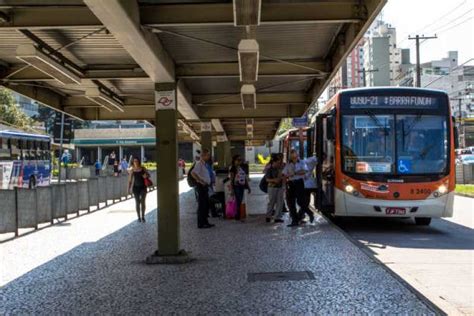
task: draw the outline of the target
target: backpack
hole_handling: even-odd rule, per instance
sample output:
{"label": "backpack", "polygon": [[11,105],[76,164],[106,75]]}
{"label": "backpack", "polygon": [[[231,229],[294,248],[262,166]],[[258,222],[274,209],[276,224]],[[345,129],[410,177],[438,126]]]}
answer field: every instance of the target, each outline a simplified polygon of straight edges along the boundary
{"label": "backpack", "polygon": [[259,187],[262,192],[267,193],[268,193],[268,183],[266,179],[266,175],[264,175],[261,180],[259,184]]}
{"label": "backpack", "polygon": [[192,172],[195,166],[195,161],[189,170],[187,177],[187,182],[190,187],[195,187],[197,186],[197,182],[195,178],[192,176]]}

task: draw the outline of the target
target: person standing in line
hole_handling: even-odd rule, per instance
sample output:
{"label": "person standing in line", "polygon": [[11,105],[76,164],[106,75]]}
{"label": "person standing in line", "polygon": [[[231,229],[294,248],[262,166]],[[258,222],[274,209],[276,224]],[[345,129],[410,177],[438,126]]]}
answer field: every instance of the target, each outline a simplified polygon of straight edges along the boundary
{"label": "person standing in line", "polygon": [[232,194],[236,200],[236,204],[237,210],[235,218],[236,220],[240,220],[240,208],[244,197],[245,189],[247,189],[249,194],[252,193],[248,183],[247,175],[245,171],[241,166],[242,160],[240,155],[235,155],[232,160],[232,164],[229,171],[229,177],[231,181],[231,185],[232,191],[231,189]]}
{"label": "person standing in line", "polygon": [[145,213],[146,205],[145,205],[147,190],[145,183],[145,178],[149,178],[149,174],[146,169],[146,168],[141,165],[141,161],[137,158],[134,158],[132,167],[130,172],[128,184],[128,190],[133,193],[135,200],[136,206],[136,210],[139,222],[145,222]]}
{"label": "person standing in line", "polygon": [[[286,180],[284,177],[283,182],[283,196],[284,194],[283,203],[283,213],[288,213],[287,203],[288,205],[287,198],[287,189]],[[277,153],[277,157],[280,159],[281,163],[281,170],[285,169],[286,163],[284,160],[284,156],[283,153]]]}
{"label": "person standing in line", "polygon": [[195,164],[190,176],[191,176],[195,179],[197,183],[196,187],[195,187],[198,199],[198,210],[197,223],[199,229],[204,229],[216,226],[208,222],[209,200],[209,188],[211,181],[209,171],[206,165],[208,160],[210,159],[210,153],[208,149],[203,149],[201,153],[201,159],[197,162]]}
{"label": "person standing in line", "polygon": [[282,185],[283,183],[283,177],[281,167],[281,160],[275,155],[270,162],[271,164],[265,175],[268,186],[268,196],[269,200],[267,208],[266,218],[266,222],[269,223],[274,212],[274,223],[280,223],[284,222],[282,218],[283,201],[284,197],[283,194],[284,190]]}
{"label": "person standing in line", "polygon": [[126,157],[127,156],[124,156],[121,161],[120,164],[122,173],[123,172],[128,172],[128,167],[129,169],[128,163]]}
{"label": "person standing in line", "polygon": [[112,151],[109,157],[109,165],[113,165],[115,163],[116,157],[115,151]]}
{"label": "person standing in line", "polygon": [[118,176],[120,172],[120,168],[119,168],[120,166],[118,161],[116,159],[114,162],[113,168],[114,176]]}
{"label": "person standing in line", "polygon": [[102,168],[102,165],[99,159],[97,159],[94,165],[95,169],[95,174],[96,176],[100,176],[100,172]]}
{"label": "person standing in line", "polygon": [[[289,227],[294,227],[305,222],[302,219],[304,210],[302,208],[305,202],[304,187],[304,177],[307,171],[306,165],[303,160],[302,162],[299,158],[298,152],[293,148],[290,153],[290,160],[285,167],[283,171],[283,175],[287,178],[287,187],[288,185],[287,197],[292,221]],[[300,205],[300,210],[298,213],[296,204]]]}
{"label": "person standing in line", "polygon": [[[208,170],[210,179],[210,184],[208,192],[209,198],[209,206],[212,217],[218,217],[218,216],[214,201],[213,201],[212,197],[214,194],[214,189],[216,177],[215,174],[213,167],[213,162],[211,157],[206,163],[206,166]],[[209,218],[209,211],[207,215]]]}
{"label": "person standing in line", "polygon": [[304,192],[305,196],[303,210],[309,217],[312,224],[314,221],[314,214],[309,207],[312,193],[316,190],[317,186],[315,176],[314,178],[313,173],[317,163],[317,157],[313,156],[305,159],[305,163],[307,168],[307,172],[304,177]]}

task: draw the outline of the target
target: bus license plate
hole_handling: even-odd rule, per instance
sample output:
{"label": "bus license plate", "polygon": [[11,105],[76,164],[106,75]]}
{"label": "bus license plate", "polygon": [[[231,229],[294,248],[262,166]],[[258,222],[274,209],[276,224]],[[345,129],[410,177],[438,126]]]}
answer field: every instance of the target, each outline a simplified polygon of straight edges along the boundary
{"label": "bus license plate", "polygon": [[395,207],[387,207],[385,210],[386,215],[404,215],[406,214],[406,210],[405,208]]}

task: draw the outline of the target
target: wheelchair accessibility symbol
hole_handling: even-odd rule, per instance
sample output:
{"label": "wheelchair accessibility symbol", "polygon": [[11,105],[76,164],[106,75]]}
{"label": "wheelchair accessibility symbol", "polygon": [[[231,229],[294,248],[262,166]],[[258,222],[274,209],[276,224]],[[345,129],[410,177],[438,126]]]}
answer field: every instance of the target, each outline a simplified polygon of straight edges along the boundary
{"label": "wheelchair accessibility symbol", "polygon": [[407,160],[400,159],[398,162],[398,169],[399,173],[409,173],[411,170],[411,161]]}

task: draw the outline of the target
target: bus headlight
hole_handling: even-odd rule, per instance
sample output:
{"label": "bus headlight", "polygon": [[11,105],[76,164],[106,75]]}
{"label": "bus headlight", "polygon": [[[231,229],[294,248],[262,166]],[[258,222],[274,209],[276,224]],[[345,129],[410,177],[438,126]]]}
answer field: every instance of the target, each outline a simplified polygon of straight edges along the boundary
{"label": "bus headlight", "polygon": [[352,185],[349,184],[345,186],[345,191],[348,193],[353,193],[355,189],[354,188]]}
{"label": "bus headlight", "polygon": [[437,191],[442,195],[447,193],[448,189],[446,185],[442,184],[443,185],[440,185]]}

